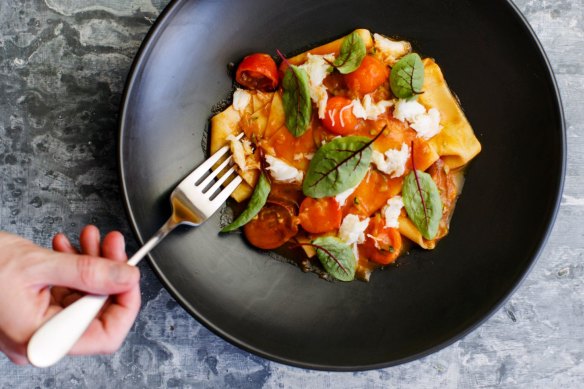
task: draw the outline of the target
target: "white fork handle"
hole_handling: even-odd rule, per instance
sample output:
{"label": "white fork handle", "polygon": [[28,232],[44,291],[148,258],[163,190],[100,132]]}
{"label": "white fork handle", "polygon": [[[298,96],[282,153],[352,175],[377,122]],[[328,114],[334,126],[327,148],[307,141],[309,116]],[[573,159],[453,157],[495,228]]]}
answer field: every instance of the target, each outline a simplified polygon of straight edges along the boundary
{"label": "white fork handle", "polygon": [[[87,329],[106,301],[108,297],[107,295],[86,295],[55,315],[36,331],[29,341],[27,349],[27,355],[31,364],[38,367],[47,367],[53,365],[65,356]],[[170,219],[157,231],[155,235],[130,258],[128,264],[134,266],[170,232],[178,225]]]}

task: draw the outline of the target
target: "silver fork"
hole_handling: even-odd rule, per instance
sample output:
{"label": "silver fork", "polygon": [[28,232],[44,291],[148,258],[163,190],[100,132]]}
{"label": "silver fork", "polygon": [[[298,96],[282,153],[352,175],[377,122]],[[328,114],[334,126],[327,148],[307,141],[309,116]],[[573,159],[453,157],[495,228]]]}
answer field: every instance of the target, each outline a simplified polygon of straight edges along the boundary
{"label": "silver fork", "polygon": [[[212,166],[216,164],[229,150],[229,146],[224,146],[181,181],[171,194],[170,199],[172,207],[172,215],[161,228],[128,260],[128,264],[134,266],[165,237],[179,225],[184,224],[191,226],[198,226],[215,213],[242,181],[241,177],[235,172],[235,167],[231,166],[232,156],[230,156],[213,171],[209,172]],[[27,349],[28,360],[37,367],[48,367],[59,361],[73,346],[82,335],[103,306],[107,299],[108,295],[87,295],[72,304],[53,317],[37,330],[30,340]],[[235,174],[231,182],[221,189],[226,180]],[[229,166],[229,168],[220,178],[216,177]],[[240,134],[238,140],[244,135]]]}

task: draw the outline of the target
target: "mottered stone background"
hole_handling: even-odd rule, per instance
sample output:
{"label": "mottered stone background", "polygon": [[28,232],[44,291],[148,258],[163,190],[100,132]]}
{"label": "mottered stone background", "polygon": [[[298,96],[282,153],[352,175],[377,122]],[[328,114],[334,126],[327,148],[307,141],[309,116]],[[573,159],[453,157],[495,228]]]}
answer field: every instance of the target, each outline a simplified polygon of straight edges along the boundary
{"label": "mottered stone background", "polygon": [[[120,351],[112,356],[68,358],[46,370],[15,366],[0,354],[0,388],[125,388],[210,387],[247,388],[302,387],[493,388],[581,388],[584,384],[584,147],[584,3],[580,0],[515,0],[531,24],[547,52],[555,72],[564,103],[567,124],[568,160],[566,183],[558,219],[543,254],[523,284],[499,312],[478,329],[446,349],[418,361],[391,368],[357,373],[334,373],[303,370],[268,361],[233,347],[197,323],[165,291],[146,264],[141,264],[143,305],[136,323]],[[90,222],[105,230],[118,229],[126,235],[131,253],[137,248],[122,207],[115,161],[115,141],[117,133],[117,112],[126,75],[142,39],[169,0],[0,0],[0,228],[26,237],[47,247],[53,234],[62,230],[76,240],[81,227]]]}

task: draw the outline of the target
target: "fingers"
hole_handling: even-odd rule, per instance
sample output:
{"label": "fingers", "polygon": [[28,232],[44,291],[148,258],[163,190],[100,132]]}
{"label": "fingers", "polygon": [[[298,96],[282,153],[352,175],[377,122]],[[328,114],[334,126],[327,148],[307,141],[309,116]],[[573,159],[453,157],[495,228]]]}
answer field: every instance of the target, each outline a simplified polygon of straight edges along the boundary
{"label": "fingers", "polygon": [[100,253],[100,233],[96,226],[90,225],[86,225],[83,229],[80,235],[80,240],[81,252],[84,254],[94,256],[103,256]]}
{"label": "fingers", "polygon": [[73,247],[69,240],[64,234],[60,233],[53,238],[52,243],[53,250],[65,253],[74,254],[78,254],[78,250]]}
{"label": "fingers", "polygon": [[[60,276],[54,276],[54,284],[94,293],[113,295],[98,317],[93,322],[73,348],[70,354],[82,354],[111,353],[119,348],[133,324],[139,310],[141,301],[139,285],[139,273],[137,269],[124,263],[127,259],[124,236],[120,233],[115,231],[107,234],[100,245],[100,239],[99,230],[93,226],[87,226],[82,231],[80,237],[81,252],[87,255],[75,256],[76,266],[72,264],[71,258],[61,258],[59,267],[61,271]],[[55,250],[71,254],[75,252],[67,238],[60,234],[54,238],[53,245]],[[76,293],[61,293],[58,288],[55,292],[55,300],[65,306],[77,298]],[[95,258],[101,256],[107,258]]]}
{"label": "fingers", "polygon": [[6,356],[15,364],[20,366],[27,365],[29,362],[26,356],[23,356],[26,354],[15,352],[6,352]]}
{"label": "fingers", "polygon": [[[95,226],[89,225],[84,227],[80,235],[81,252],[85,254],[84,256],[55,256],[50,267],[45,273],[50,279],[46,280],[54,285],[72,288],[92,293],[107,294],[118,294],[129,290],[138,280],[139,276],[138,271],[125,264],[119,264],[127,259],[125,251],[125,242],[122,234],[116,231],[106,234],[100,249],[100,232]],[[73,247],[65,235],[57,234],[53,240],[53,248],[57,251],[69,254],[77,254],[78,250]],[[101,255],[115,261],[108,261],[102,258],[96,258]]]}
{"label": "fingers", "polygon": [[139,282],[139,272],[137,268],[126,264],[102,258],[85,255],[77,255],[60,253],[51,256],[49,260],[43,263],[40,277],[48,284],[67,287],[94,294],[116,294],[128,291]]}
{"label": "fingers", "polygon": [[[100,253],[100,233],[97,227],[90,225],[86,225],[83,229],[80,235],[80,239],[81,253],[93,256],[107,256]],[[56,251],[68,253],[72,254],[79,253],[79,250],[75,249],[67,237],[64,234],[60,233],[53,238],[53,249]]]}
{"label": "fingers", "polygon": [[104,310],[98,319],[94,319],[92,323],[72,349],[70,353],[75,355],[102,353],[113,353],[120,347],[132,326],[139,311],[141,300],[139,284],[135,284],[137,285],[129,291],[113,297],[112,303]]}
{"label": "fingers", "polygon": [[101,252],[102,256],[116,261],[127,261],[127,256],[125,250],[125,241],[123,235],[116,231],[114,231],[107,234],[103,240],[101,248]]}

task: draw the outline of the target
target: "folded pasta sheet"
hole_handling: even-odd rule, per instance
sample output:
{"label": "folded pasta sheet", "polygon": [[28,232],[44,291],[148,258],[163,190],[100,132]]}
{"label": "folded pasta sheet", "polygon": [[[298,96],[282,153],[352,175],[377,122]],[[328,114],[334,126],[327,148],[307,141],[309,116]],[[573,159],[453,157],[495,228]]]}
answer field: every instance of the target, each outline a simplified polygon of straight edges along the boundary
{"label": "folded pasta sheet", "polygon": [[462,190],[465,167],[481,150],[481,146],[455,95],[451,92],[437,63],[431,58],[422,59],[407,41],[394,39],[363,29],[357,29],[350,34],[287,59],[278,53],[282,61],[277,65],[273,56],[256,52],[245,57],[238,66],[232,105],[211,119],[210,151],[214,152],[224,145],[230,145],[234,165],[244,181],[231,196],[239,202],[248,200],[246,209],[225,231],[232,231],[243,226],[244,235],[252,245],[262,249],[275,249],[289,241],[305,250],[307,257],[301,267],[317,269],[323,274],[346,282],[356,278],[368,280],[373,269],[393,263],[409,247],[401,241],[408,240],[430,251],[448,232],[456,201]]}

